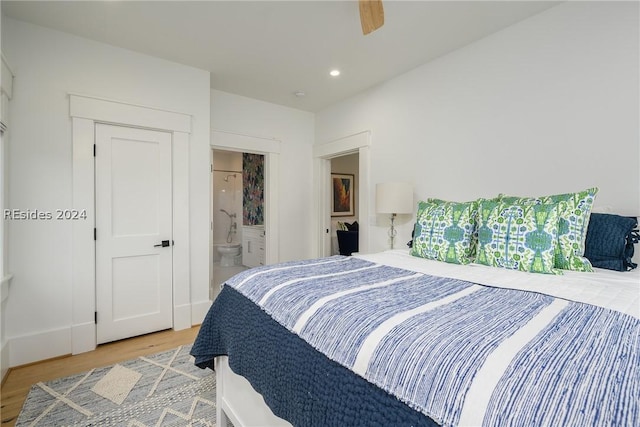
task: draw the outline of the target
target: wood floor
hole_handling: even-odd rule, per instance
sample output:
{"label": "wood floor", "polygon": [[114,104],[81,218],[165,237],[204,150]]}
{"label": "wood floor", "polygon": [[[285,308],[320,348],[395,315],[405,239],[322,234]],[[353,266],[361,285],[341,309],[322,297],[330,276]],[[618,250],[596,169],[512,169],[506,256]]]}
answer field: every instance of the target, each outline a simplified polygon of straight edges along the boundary
{"label": "wood floor", "polygon": [[155,353],[170,349],[181,345],[193,343],[200,327],[196,327],[180,331],[169,330],[101,345],[94,351],[84,353],[77,355],[53,359],[21,367],[13,368],[8,373],[0,394],[0,417],[2,427],[9,426],[14,426],[19,413],[30,388],[33,384],[87,371],[93,368],[109,365],[141,356]]}

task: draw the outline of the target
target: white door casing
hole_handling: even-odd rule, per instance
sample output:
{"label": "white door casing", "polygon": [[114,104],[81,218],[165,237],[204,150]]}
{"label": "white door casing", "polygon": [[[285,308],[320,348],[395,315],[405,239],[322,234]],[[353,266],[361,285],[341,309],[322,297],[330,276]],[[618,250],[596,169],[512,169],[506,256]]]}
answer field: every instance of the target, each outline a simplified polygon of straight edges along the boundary
{"label": "white door casing", "polygon": [[97,342],[101,343],[129,337],[172,327],[172,180],[171,165],[172,140],[171,133],[96,123],[95,128],[96,154],[95,166],[96,267]]}
{"label": "white door casing", "polygon": [[370,249],[369,225],[371,221],[370,214],[370,157],[371,131],[364,131],[321,144],[314,145],[313,149],[314,163],[314,192],[320,196],[315,199],[314,214],[314,222],[316,231],[313,235],[314,239],[315,257],[323,257],[331,255],[331,236],[327,231],[331,229],[330,204],[331,191],[330,184],[331,169],[330,159],[344,155],[358,153],[359,157],[359,190],[358,194],[359,218],[359,252],[368,253]]}
{"label": "white door casing", "polygon": [[[192,128],[192,115],[159,108],[81,94],[69,93],[69,113],[72,120],[73,164],[73,209],[87,211],[87,220],[72,222],[72,312],[71,343],[72,355],[96,349],[96,327],[94,319],[96,308],[95,242],[93,237],[95,224],[95,159],[93,155],[96,123],[107,123],[139,128],[153,129],[172,133],[173,235],[175,244],[172,248],[173,256],[173,329],[178,330],[188,328],[201,321],[210,305],[208,301],[192,301],[190,273],[189,145]],[[39,359],[56,356],[52,353],[41,352]],[[35,342],[27,349],[31,355],[33,346],[37,347],[39,343]]]}

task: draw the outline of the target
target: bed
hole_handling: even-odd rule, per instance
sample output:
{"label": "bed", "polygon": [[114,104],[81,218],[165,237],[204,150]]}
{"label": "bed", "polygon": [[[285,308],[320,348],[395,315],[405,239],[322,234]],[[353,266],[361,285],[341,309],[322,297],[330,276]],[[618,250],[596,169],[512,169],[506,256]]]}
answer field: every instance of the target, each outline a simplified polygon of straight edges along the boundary
{"label": "bed", "polygon": [[596,268],[594,272],[565,271],[563,275],[531,274],[474,264],[458,265],[413,257],[408,250],[394,250],[376,254],[297,261],[248,270],[227,281],[203,323],[192,351],[197,366],[217,369],[219,426],[230,420],[234,425],[359,426],[511,425],[640,426],[640,269],[622,273]]}

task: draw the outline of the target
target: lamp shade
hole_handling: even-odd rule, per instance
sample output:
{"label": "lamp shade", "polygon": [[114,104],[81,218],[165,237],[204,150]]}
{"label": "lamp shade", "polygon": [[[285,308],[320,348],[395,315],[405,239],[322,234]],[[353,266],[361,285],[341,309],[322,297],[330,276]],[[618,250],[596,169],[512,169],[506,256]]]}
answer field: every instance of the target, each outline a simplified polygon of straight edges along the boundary
{"label": "lamp shade", "polygon": [[413,213],[414,208],[413,203],[413,189],[411,184],[400,182],[394,182],[390,183],[380,183],[376,185],[376,212],[382,214],[406,214]]}

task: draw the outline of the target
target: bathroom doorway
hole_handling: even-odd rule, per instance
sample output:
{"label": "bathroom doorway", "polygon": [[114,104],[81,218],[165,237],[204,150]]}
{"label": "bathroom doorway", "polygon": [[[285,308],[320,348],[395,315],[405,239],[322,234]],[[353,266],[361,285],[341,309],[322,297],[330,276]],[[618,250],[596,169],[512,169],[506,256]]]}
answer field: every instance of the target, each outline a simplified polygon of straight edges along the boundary
{"label": "bathroom doorway", "polygon": [[216,149],[212,149],[211,197],[212,269],[210,288],[210,299],[214,300],[219,292],[221,284],[234,275],[249,268],[265,264],[264,199],[264,155]]}

